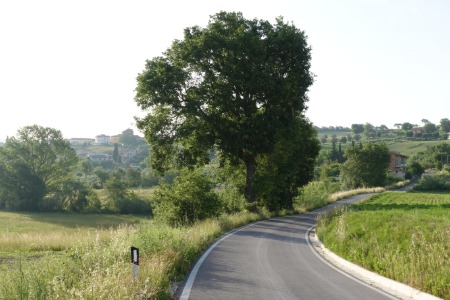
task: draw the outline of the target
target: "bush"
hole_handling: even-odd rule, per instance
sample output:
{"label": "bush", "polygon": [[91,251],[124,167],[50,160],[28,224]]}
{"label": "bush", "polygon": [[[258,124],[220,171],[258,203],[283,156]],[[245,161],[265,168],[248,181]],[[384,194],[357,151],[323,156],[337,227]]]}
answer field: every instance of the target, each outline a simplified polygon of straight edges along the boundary
{"label": "bush", "polygon": [[151,203],[141,198],[132,191],[128,191],[125,197],[115,200],[115,207],[120,213],[129,214],[151,214]]}
{"label": "bush", "polygon": [[203,220],[209,217],[215,217],[219,215],[221,206],[218,195],[212,191],[212,184],[208,177],[203,173],[201,169],[195,169],[191,171],[184,169],[171,185],[163,183],[155,192],[153,196],[154,211],[156,219],[173,226],[191,225],[198,220]]}
{"label": "bush", "polygon": [[315,208],[321,207],[331,202],[330,197],[329,199],[330,194],[337,192],[340,188],[340,183],[329,180],[324,180],[320,181],[314,181],[303,187],[299,190],[299,194],[294,200],[294,205],[295,209],[301,212],[309,211]]}
{"label": "bush", "polygon": [[414,188],[415,191],[450,191],[450,176],[448,175],[438,175],[432,176],[426,175],[422,175],[421,179],[417,183]]}
{"label": "bush", "polygon": [[239,187],[233,186],[228,186],[220,190],[219,195],[220,200],[223,208],[225,212],[230,214],[240,212],[244,210],[246,206],[246,202],[242,192],[240,191]]}

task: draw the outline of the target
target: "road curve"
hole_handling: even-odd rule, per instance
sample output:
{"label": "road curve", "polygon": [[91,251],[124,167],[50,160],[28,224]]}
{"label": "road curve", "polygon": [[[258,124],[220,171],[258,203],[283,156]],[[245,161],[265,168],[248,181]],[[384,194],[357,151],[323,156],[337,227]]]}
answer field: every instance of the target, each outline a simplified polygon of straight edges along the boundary
{"label": "road curve", "polygon": [[317,215],[334,207],[364,199],[367,195],[359,195],[335,203],[319,210],[305,214],[267,220],[255,223],[233,232],[225,236],[210,248],[197,263],[187,280],[178,288],[175,299],[272,299],[395,299],[394,297],[367,285],[343,273],[320,259],[312,249],[306,239],[306,232],[315,225]]}

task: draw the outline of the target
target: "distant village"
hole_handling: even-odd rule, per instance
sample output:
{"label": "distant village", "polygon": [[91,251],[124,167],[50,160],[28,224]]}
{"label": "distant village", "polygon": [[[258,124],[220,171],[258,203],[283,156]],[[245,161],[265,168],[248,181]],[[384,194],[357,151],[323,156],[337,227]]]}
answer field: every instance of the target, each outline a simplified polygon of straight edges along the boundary
{"label": "distant village", "polygon": [[[113,162],[114,158],[113,157],[114,145],[117,144],[119,149],[119,154],[121,162],[126,163],[132,161],[137,153],[137,145],[147,145],[145,139],[134,134],[132,129],[128,129],[120,134],[111,136],[103,134],[98,135],[93,138],[70,138],[68,141],[76,151],[78,156],[81,158],[88,158],[93,162]],[[89,147],[92,146],[111,146],[110,148],[100,147]]]}

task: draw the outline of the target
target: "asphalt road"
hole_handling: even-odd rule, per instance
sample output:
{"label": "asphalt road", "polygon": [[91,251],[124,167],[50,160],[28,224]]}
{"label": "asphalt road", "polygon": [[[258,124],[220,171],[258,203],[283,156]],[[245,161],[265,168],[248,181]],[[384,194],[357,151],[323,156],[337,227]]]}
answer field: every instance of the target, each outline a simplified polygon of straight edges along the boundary
{"label": "asphalt road", "polygon": [[187,281],[179,287],[175,296],[176,299],[259,299],[359,299],[396,299],[391,296],[375,289],[346,275],[322,260],[312,249],[306,239],[306,233],[315,224],[316,216],[325,210],[337,205],[360,200],[366,196],[360,195],[345,200],[311,213],[262,221],[243,228],[223,238],[210,248],[199,261],[192,271]]}

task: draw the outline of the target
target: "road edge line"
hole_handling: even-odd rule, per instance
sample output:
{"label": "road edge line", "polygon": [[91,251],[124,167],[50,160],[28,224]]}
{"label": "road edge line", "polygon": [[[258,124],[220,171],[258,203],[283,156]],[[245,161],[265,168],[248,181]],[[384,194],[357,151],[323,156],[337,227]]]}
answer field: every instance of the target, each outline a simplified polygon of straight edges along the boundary
{"label": "road edge line", "polygon": [[261,221],[257,221],[259,222],[252,223],[236,229],[230,232],[223,236],[208,248],[200,258],[195,265],[193,269],[192,269],[188,278],[185,285],[184,285],[182,293],[179,299],[180,300],[188,300],[190,295],[191,290],[197,274],[199,269],[211,251],[221,242],[230,236],[238,232],[251,226],[255,225]]}

